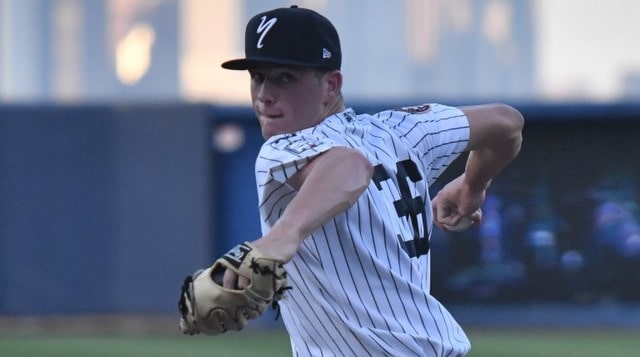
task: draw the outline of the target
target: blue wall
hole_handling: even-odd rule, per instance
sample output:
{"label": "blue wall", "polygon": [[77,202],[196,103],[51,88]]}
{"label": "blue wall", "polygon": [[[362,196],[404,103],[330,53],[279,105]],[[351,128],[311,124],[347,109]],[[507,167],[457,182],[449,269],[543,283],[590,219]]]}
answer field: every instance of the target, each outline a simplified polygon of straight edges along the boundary
{"label": "blue wall", "polygon": [[185,274],[208,263],[212,255],[215,208],[215,157],[210,150],[211,111],[208,107],[179,105],[127,106],[54,107],[3,107],[0,112],[0,312],[11,314],[32,314],[131,311],[150,312],[171,311],[175,308],[180,284]]}

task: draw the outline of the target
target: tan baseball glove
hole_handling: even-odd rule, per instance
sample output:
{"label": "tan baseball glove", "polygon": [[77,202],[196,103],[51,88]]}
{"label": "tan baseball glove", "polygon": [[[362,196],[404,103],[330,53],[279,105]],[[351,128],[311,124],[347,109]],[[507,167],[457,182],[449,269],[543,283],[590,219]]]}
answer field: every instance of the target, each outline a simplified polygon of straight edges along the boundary
{"label": "tan baseball glove", "polygon": [[[209,268],[197,271],[193,276],[186,277],[182,286],[181,296],[178,305],[181,313],[180,328],[185,334],[192,334],[203,333],[209,335],[215,335],[231,330],[240,330],[252,319],[259,317],[269,305],[275,306],[277,301],[281,299],[287,289],[287,275],[282,262],[264,255],[250,243],[246,242],[237,246],[221,257]],[[230,269],[240,276],[244,276],[251,281],[246,289],[229,289],[222,286],[222,275],[225,269]]]}

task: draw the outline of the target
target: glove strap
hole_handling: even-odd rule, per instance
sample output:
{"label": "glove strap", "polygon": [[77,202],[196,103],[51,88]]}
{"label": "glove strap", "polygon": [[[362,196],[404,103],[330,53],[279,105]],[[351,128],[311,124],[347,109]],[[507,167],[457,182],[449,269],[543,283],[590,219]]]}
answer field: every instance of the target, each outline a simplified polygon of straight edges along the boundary
{"label": "glove strap", "polygon": [[247,242],[240,244],[235,247],[225,254],[222,258],[237,269],[239,269],[242,263],[246,258],[249,254],[248,253],[253,249],[252,245],[251,247]]}

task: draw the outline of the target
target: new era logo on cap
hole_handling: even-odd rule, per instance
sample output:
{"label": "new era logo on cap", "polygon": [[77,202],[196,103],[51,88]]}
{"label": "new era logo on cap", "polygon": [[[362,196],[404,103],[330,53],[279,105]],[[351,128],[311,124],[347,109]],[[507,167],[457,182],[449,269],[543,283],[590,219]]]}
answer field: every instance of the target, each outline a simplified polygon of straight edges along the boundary
{"label": "new era logo on cap", "polygon": [[274,64],[329,69],[341,69],[341,54],[339,37],[335,28],[328,19],[312,10],[292,6],[288,8],[280,8],[262,13],[253,17],[247,25],[245,35],[245,58],[223,62],[222,67],[228,69],[243,70],[266,64]]}

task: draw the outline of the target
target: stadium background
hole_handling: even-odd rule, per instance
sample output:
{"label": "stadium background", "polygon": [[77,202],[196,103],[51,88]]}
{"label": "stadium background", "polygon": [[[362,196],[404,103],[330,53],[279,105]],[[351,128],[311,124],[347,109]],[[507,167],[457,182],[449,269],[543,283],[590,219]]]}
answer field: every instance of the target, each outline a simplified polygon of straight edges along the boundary
{"label": "stadium background", "polygon": [[[208,70],[222,59],[240,56],[232,32],[251,14],[270,7],[288,5],[287,1],[166,1],[0,0],[0,237],[0,350],[30,344],[28,339],[55,336],[161,336],[154,343],[162,347],[164,339],[182,347],[189,344],[176,336],[177,294],[184,275],[206,265],[236,243],[260,235],[252,164],[262,140],[246,97],[245,78]],[[527,119],[523,152],[495,183],[486,205],[484,227],[464,234],[433,233],[434,292],[482,342],[481,330],[495,331],[497,341],[536,331],[587,329],[599,331],[592,339],[604,339],[618,332],[633,336],[640,328],[640,159],[640,100],[636,51],[631,49],[592,71],[593,82],[574,73],[552,86],[542,83],[556,72],[542,69],[539,27],[550,26],[541,8],[551,6],[545,1],[413,1],[399,7],[376,1],[361,9],[355,2],[306,1],[307,5],[325,11],[344,28],[356,10],[369,14],[361,30],[345,31],[345,48],[366,37],[358,50],[372,55],[358,67],[352,59],[345,62],[348,84],[345,94],[355,110],[369,112],[432,100],[455,104],[500,100],[518,107]],[[405,33],[407,44],[390,57],[369,35],[381,16],[387,11],[417,24]],[[442,21],[435,43],[451,43],[455,46],[419,47],[410,38],[436,29],[421,27],[414,10],[435,11],[443,15],[469,9],[469,29],[445,31],[460,20]],[[215,19],[237,15],[221,32],[195,39],[184,35],[199,29],[185,29],[185,15],[206,9]],[[283,342],[280,323],[270,313],[253,325],[259,335],[273,332]],[[509,37],[499,30],[476,31],[488,17],[498,24],[508,11]],[[616,64],[625,71],[614,84],[599,81],[600,72]],[[626,33],[603,25],[599,28],[613,40],[626,38]],[[509,355],[536,355],[543,348],[537,343]],[[144,344],[131,355],[160,355],[158,351]],[[638,6],[619,0],[618,5],[633,13]],[[196,344],[216,349],[216,343],[198,339]],[[640,349],[640,342],[629,340],[630,350]],[[132,61],[126,51],[149,61]],[[518,54],[494,57],[506,50]],[[87,349],[100,351],[99,341]],[[588,337],[575,345],[587,345]]]}

